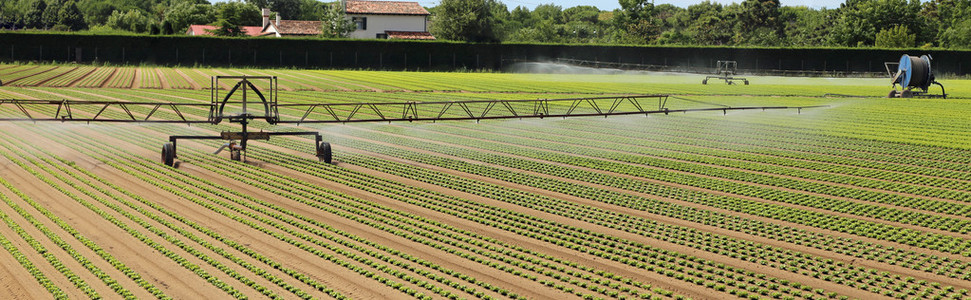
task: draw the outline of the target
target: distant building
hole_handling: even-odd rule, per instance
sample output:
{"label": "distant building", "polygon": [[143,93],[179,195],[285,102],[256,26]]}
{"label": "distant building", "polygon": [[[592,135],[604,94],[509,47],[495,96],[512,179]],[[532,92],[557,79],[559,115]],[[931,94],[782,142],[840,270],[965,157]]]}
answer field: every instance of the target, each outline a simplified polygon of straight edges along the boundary
{"label": "distant building", "polygon": [[262,9],[263,25],[260,34],[262,36],[289,37],[294,36],[314,36],[322,34],[322,21],[281,20],[279,14],[274,22],[270,21],[270,11],[267,7]]}
{"label": "distant building", "polygon": [[[429,12],[416,2],[390,1],[341,1],[345,14],[356,24],[357,29],[350,34],[350,38],[363,39],[397,39],[432,40],[436,39],[427,30]],[[298,37],[303,36],[316,36],[322,34],[322,21],[314,21],[282,20],[278,14],[275,20],[270,19],[270,11],[267,7],[262,12],[263,22],[262,26],[250,26],[242,27],[244,32],[250,36]],[[211,25],[191,25],[187,31],[186,35],[213,35],[208,31],[217,28]]]}
{"label": "distant building", "polygon": [[430,14],[418,2],[386,1],[345,1],[341,2],[345,9],[345,14],[357,25],[357,29],[351,33],[350,37],[360,39],[424,39],[431,40],[436,39],[428,32],[427,19]]}
{"label": "distant building", "polygon": [[[219,28],[217,26],[209,25],[190,25],[186,32],[186,35],[196,36],[197,35],[207,35],[211,36],[215,35],[211,32]],[[262,29],[260,26],[243,26],[241,28],[244,33],[249,36],[260,36]]]}

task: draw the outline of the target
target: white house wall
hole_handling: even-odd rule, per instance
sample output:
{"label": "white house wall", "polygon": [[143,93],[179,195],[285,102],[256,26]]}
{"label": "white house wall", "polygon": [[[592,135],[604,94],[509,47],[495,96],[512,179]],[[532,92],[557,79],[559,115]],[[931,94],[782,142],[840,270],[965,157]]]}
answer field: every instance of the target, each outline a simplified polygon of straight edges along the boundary
{"label": "white house wall", "polygon": [[422,32],[427,31],[425,16],[388,15],[364,15],[348,14],[347,16],[352,19],[356,17],[367,17],[367,30],[357,30],[351,33],[350,37],[358,39],[374,39],[378,33],[383,33],[386,31],[413,31]]}

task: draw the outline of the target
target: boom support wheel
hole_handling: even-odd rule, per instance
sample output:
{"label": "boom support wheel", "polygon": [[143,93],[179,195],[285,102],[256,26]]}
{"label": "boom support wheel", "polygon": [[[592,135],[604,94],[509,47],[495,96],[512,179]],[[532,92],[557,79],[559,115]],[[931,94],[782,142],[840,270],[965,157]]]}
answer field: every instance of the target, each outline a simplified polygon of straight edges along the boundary
{"label": "boom support wheel", "polygon": [[330,164],[332,163],[332,154],[331,147],[330,143],[326,142],[321,142],[318,147],[317,150],[317,156],[320,160],[321,161],[325,163]]}
{"label": "boom support wheel", "polygon": [[162,161],[164,164],[170,167],[174,167],[175,159],[176,155],[175,154],[175,148],[173,143],[164,143],[161,151]]}

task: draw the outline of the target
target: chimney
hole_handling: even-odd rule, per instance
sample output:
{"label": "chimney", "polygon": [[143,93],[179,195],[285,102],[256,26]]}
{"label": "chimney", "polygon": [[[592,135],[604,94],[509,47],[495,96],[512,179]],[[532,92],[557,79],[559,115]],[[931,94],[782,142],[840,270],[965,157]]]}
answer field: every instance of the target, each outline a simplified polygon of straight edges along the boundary
{"label": "chimney", "polygon": [[268,8],[263,8],[262,11],[262,25],[264,29],[268,24],[269,23],[270,9]]}
{"label": "chimney", "polygon": [[279,13],[276,16],[276,26],[280,26],[280,23],[281,17]]}

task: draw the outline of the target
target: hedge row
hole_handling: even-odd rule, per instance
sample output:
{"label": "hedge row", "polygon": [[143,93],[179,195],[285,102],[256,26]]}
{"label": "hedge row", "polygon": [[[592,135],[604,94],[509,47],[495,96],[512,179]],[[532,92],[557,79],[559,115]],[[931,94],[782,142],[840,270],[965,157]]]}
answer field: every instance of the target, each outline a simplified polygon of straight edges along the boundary
{"label": "hedge row", "polygon": [[936,72],[962,75],[971,73],[971,51],[906,49],[838,48],[759,48],[626,46],[534,44],[472,44],[437,41],[351,40],[330,40],[306,38],[232,38],[173,36],[105,35],[29,32],[0,32],[0,61],[66,61],[89,62],[95,61],[122,64],[238,66],[357,69],[418,70],[501,69],[517,61],[538,61],[565,58],[614,63],[678,67],[686,69],[711,69],[717,60],[736,60],[741,69],[758,70],[850,72],[884,72],[884,62],[897,61],[904,52],[912,55],[931,54],[934,58]]}

